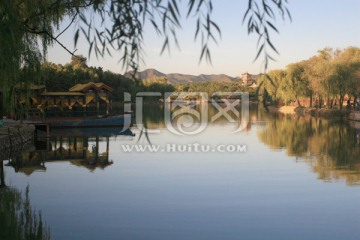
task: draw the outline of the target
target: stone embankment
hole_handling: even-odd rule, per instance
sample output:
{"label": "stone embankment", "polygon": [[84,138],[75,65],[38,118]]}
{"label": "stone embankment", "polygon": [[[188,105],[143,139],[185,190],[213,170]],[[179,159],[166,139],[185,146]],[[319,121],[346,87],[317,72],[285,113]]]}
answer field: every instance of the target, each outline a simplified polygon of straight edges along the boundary
{"label": "stone embankment", "polygon": [[18,125],[4,126],[0,128],[0,155],[3,155],[7,153],[11,153],[18,150],[19,149],[25,144],[33,141],[35,128],[33,125],[25,125],[27,124],[22,125]]}

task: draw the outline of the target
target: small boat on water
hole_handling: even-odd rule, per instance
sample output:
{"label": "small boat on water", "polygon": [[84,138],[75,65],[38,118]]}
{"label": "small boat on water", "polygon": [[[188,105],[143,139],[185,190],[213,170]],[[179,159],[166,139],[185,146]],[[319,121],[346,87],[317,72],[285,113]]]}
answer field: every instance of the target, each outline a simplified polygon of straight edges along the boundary
{"label": "small boat on water", "polygon": [[49,124],[50,128],[79,128],[100,127],[121,127],[126,125],[130,125],[130,119],[128,119],[123,115],[118,115],[116,116],[105,117],[87,118],[62,118],[50,119],[46,119],[45,123]]}

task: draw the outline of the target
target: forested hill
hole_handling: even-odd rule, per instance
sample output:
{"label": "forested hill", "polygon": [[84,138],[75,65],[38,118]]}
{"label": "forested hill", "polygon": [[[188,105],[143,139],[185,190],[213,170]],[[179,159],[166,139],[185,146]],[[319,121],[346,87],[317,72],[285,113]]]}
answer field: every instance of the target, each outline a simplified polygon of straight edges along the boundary
{"label": "forested hill", "polygon": [[[233,82],[238,79],[224,74],[216,74],[208,75],[202,74],[197,76],[184,74],[176,73],[165,74],[161,72],[154,69],[146,69],[146,70],[139,72],[136,73],[135,76],[138,79],[145,80],[147,79],[163,77],[167,79],[168,83],[173,84],[199,83],[202,82],[218,82],[229,83]],[[131,78],[133,72],[128,72],[124,75]]]}
{"label": "forested hill", "polygon": [[[110,86],[114,89],[113,96],[116,99],[122,99],[124,92],[128,92],[133,95],[138,92],[147,90],[147,86],[145,86],[138,81],[126,77],[120,74],[114,73],[110,71],[105,71],[100,67],[89,67],[86,62],[86,58],[82,56],[75,57],[72,57],[71,62],[63,65],[49,62],[46,62],[41,65],[41,72],[40,76],[32,76],[31,81],[36,84],[42,84],[46,86],[47,91],[52,92],[66,92],[73,86],[79,83],[98,82],[102,82]],[[23,69],[21,81],[25,82],[29,78],[29,74]],[[161,86],[166,89],[162,91],[169,91],[173,90],[173,86]]]}

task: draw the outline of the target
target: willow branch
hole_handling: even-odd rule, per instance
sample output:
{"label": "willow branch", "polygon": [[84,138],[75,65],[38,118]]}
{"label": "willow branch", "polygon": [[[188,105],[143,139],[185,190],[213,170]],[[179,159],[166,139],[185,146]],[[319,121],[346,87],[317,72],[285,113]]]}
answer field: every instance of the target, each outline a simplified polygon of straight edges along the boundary
{"label": "willow branch", "polygon": [[74,22],[78,14],[78,11],[73,17],[70,23],[63,31],[58,34],[55,38],[56,39],[66,31]]}
{"label": "willow branch", "polygon": [[27,32],[34,34],[40,35],[42,34],[46,35],[52,39],[53,40],[57,42],[63,49],[67,51],[70,55],[75,56],[75,54],[74,54],[77,50],[76,48],[73,52],[68,49],[65,45],[60,42],[57,38],[60,34],[56,37],[53,36],[49,31],[45,30],[38,30],[29,26],[26,24],[24,24],[24,25],[27,30]]}

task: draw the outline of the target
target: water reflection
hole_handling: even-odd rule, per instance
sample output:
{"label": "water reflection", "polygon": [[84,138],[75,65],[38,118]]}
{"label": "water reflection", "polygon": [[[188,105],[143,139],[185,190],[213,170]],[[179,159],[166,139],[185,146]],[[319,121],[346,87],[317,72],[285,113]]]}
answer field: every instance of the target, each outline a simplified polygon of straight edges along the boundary
{"label": "water reflection", "polygon": [[82,128],[83,129],[61,130],[56,129],[52,131],[49,137],[41,136],[41,134],[35,142],[35,145],[30,147],[10,156],[6,166],[12,166],[15,170],[15,172],[21,172],[27,175],[31,175],[35,171],[46,171],[45,162],[68,161],[72,164],[79,167],[84,167],[93,172],[96,168],[104,169],[114,163],[109,157],[109,143],[111,137],[134,138],[135,135],[129,130],[121,133],[121,129],[113,128],[94,128],[90,129]]}
{"label": "water reflection", "polygon": [[[177,107],[172,106],[168,103],[161,104],[151,103],[144,103],[147,104],[144,108],[143,115],[143,120],[146,124],[148,128],[152,129],[159,128],[166,128],[165,118],[166,114],[171,112],[171,120],[174,125],[180,118],[186,121],[186,119],[195,123],[200,123],[204,118],[210,124],[228,124],[229,120],[223,115],[218,118],[214,121],[211,121],[214,116],[218,114],[219,116],[219,110],[210,103],[205,106],[203,102],[196,105],[188,106],[190,105],[177,105]],[[260,118],[261,120],[266,113],[263,111],[262,107],[257,104],[250,103],[249,114],[250,122],[248,126],[247,130],[250,130],[251,126],[251,122],[257,122]],[[242,106],[238,105],[233,108],[239,112],[237,116],[233,111],[229,111],[225,112],[235,121],[241,119],[241,107]],[[224,109],[226,108],[226,104],[219,102],[218,105]],[[194,115],[194,112],[198,112],[201,116]],[[180,117],[187,116],[184,118]]]}
{"label": "water reflection", "polygon": [[259,139],[264,143],[275,149],[285,149],[288,155],[303,159],[311,165],[313,171],[317,173],[319,179],[330,181],[340,179],[345,179],[346,183],[350,185],[360,185],[360,150],[359,129],[350,127],[347,123],[343,122],[330,121],[317,118],[293,116],[283,116],[267,117],[268,124],[258,134]]}
{"label": "water reflection", "polygon": [[[360,188],[350,188],[342,184],[325,184],[317,180],[305,164],[295,164],[285,153],[310,164],[320,177],[327,180],[344,179],[353,185],[359,183],[359,143],[358,132],[342,123],[331,122],[319,119],[286,117],[268,114],[256,106],[250,109],[250,123],[246,132],[231,134],[231,126],[225,118],[209,124],[205,131],[195,136],[177,136],[164,129],[158,134],[148,134],[154,144],[174,143],[185,144],[196,142],[203,144],[245,144],[249,147],[247,153],[176,153],[130,152],[121,151],[121,144],[137,144],[140,129],[133,127],[129,135],[118,135],[118,132],[102,135],[61,131],[50,138],[46,138],[30,149],[34,160],[44,157],[42,161],[34,161],[45,174],[16,174],[11,167],[5,168],[7,183],[22,189],[28,181],[33,187],[31,193],[34,206],[44,212],[44,217],[51,225],[53,239],[240,239],[356,239],[359,235],[358,200]],[[153,128],[165,127],[163,113],[160,106],[144,108],[144,114]],[[106,171],[97,171],[93,174],[86,169],[98,169],[102,161],[112,162],[112,158],[115,163],[106,167]],[[30,155],[18,160],[18,172],[24,171]],[[54,164],[46,164],[50,161],[68,161]],[[217,109],[209,109],[210,114],[217,114]],[[281,153],[271,149],[281,149]],[[70,164],[78,160],[77,165]],[[16,161],[14,156],[10,161]]]}
{"label": "water reflection", "polygon": [[[344,179],[349,186],[360,185],[360,126],[358,122],[352,122],[334,121],[317,118],[289,115],[287,116],[267,113],[262,107],[255,104],[250,106],[250,121],[245,131],[250,131],[253,124],[260,125],[264,125],[258,133],[258,138],[264,143],[274,150],[279,149],[286,149],[287,156],[292,156],[304,161],[311,165],[312,170],[317,173],[319,179],[327,181],[332,181],[340,179]],[[149,128],[166,128],[164,121],[164,111],[171,111],[169,105],[154,105],[147,107],[147,111],[144,111],[144,118]],[[223,117],[214,122],[209,121],[209,125],[214,125],[230,124],[227,118]],[[209,106],[207,119],[210,120],[214,115],[218,114],[218,110],[210,105]],[[191,107],[195,110],[201,112],[201,104]],[[188,118],[182,118],[182,120],[190,119],[192,110],[187,113],[185,111],[181,114],[189,114]],[[231,117],[235,118],[234,113],[230,112]],[[196,123],[197,118],[192,118]],[[241,113],[239,106],[238,109],[239,113]],[[176,118],[171,120],[176,122]]]}
{"label": "water reflection", "polygon": [[[310,164],[313,171],[317,173],[319,179],[329,181],[344,179],[348,185],[360,185],[360,130],[356,123],[350,123],[331,121],[317,118],[269,114],[257,105],[250,105],[250,121],[245,131],[250,131],[252,124],[267,123],[258,131],[258,139],[273,149],[286,149],[287,155],[293,156]],[[40,137],[36,144],[26,150],[17,152],[8,158],[7,166],[12,166],[16,172],[21,172],[29,175],[36,171],[46,171],[46,162],[63,161],[68,161],[75,166],[83,167],[93,172],[96,168],[103,169],[114,163],[109,157],[110,148],[109,143],[111,137],[135,139],[132,131],[121,132],[121,129],[107,128],[93,128],[91,129],[75,129],[67,131],[61,129],[52,131],[50,138]],[[167,127],[164,121],[165,111],[169,111],[169,104],[149,104],[144,108],[143,119],[147,128],[159,129]],[[228,119],[223,117],[214,122],[208,124],[216,125],[229,124]],[[218,113],[218,110],[209,105],[207,120]],[[1,185],[5,187],[3,168],[1,168]],[[200,111],[201,104],[190,107],[194,110]],[[144,136],[141,132],[136,138],[140,138]]]}

